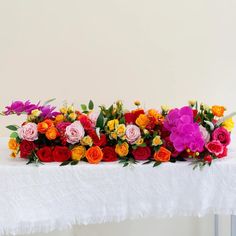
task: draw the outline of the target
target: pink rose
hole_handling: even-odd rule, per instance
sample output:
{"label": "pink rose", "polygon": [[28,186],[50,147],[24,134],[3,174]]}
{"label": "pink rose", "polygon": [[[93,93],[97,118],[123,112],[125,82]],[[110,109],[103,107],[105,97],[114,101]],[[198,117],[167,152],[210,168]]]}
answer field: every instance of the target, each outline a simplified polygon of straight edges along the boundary
{"label": "pink rose", "polygon": [[217,156],[218,156],[224,152],[224,147],[221,143],[221,142],[217,140],[214,140],[210,142],[205,145],[205,146],[209,152],[215,154]]}
{"label": "pink rose", "polygon": [[212,132],[212,136],[213,140],[219,140],[222,145],[227,146],[230,142],[231,141],[230,137],[230,133],[223,127],[218,127],[220,128],[215,129],[213,133]]}
{"label": "pink rose", "polygon": [[127,140],[130,144],[134,144],[141,136],[140,128],[138,126],[134,125],[127,125],[126,130],[126,136]]}
{"label": "pink rose", "polygon": [[92,111],[91,114],[90,112],[88,116],[91,121],[93,125],[94,128],[96,125],[97,120],[100,113],[98,112]]}
{"label": "pink rose", "polygon": [[30,122],[23,125],[23,126],[18,129],[18,134],[21,139],[29,141],[33,141],[38,139],[38,135],[37,126],[35,123]]}
{"label": "pink rose", "polygon": [[65,133],[67,140],[67,142],[73,144],[77,143],[84,137],[85,133],[84,129],[81,123],[79,122],[81,121],[75,121],[75,122],[68,126],[67,125]]}
{"label": "pink rose", "polygon": [[205,143],[208,143],[210,140],[210,134],[207,130],[206,128],[201,125],[200,124],[199,128],[203,139]]}

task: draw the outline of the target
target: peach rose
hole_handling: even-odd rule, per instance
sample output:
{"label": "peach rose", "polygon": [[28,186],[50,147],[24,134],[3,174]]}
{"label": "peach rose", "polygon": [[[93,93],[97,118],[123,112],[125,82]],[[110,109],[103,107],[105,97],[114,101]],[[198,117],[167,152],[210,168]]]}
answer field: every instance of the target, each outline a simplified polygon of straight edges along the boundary
{"label": "peach rose", "polygon": [[97,164],[101,161],[103,157],[103,153],[100,147],[99,146],[95,146],[90,148],[86,151],[85,155],[87,159],[90,164]]}

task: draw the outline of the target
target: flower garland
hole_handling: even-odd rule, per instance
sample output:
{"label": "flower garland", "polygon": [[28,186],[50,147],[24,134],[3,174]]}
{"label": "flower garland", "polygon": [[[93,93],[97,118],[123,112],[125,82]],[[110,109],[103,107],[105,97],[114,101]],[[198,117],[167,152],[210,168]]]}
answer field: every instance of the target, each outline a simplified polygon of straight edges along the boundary
{"label": "flower garland", "polygon": [[210,107],[204,104],[199,104],[195,101],[190,101],[188,106],[180,108],[169,109],[167,106],[161,106],[160,111],[154,109],[150,109],[146,111],[140,107],[140,102],[136,100],[135,104],[136,108],[130,111],[125,110],[121,101],[117,101],[108,108],[104,106],[100,106],[100,112],[94,111],[94,105],[91,100],[88,105],[82,104],[81,110],[75,109],[73,105],[69,106],[65,105],[59,111],[55,111],[56,107],[48,105],[51,100],[43,104],[34,104],[29,101],[24,102],[20,101],[13,102],[2,114],[6,116],[13,114],[21,115],[26,113],[27,119],[21,126],[13,125],[6,126],[12,131],[8,145],[9,149],[12,151],[11,157],[15,158],[19,153],[19,157],[28,159],[28,163],[49,162],[61,162],[61,166],[69,164],[74,165],[81,161],[85,161],[91,164],[99,164],[101,161],[108,162],[118,161],[125,166],[140,161],[144,164],[153,163],[153,166],[157,166],[164,162],[173,162],[187,160],[191,160],[195,167],[202,167],[206,165],[211,165],[213,159],[223,158],[227,156],[227,148],[230,143],[230,133],[235,125],[232,119],[234,113],[224,118],[225,107],[221,106],[214,106]]}

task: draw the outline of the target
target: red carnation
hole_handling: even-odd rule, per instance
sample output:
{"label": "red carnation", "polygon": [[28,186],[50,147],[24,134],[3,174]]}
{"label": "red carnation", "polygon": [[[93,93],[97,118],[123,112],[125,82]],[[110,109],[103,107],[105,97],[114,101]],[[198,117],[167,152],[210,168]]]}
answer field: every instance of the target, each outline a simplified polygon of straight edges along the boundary
{"label": "red carnation", "polygon": [[115,151],[115,148],[113,147],[107,146],[102,149],[103,153],[103,158],[102,160],[106,162],[111,162],[116,161],[118,160],[117,155]]}
{"label": "red carnation", "polygon": [[67,147],[63,146],[56,146],[53,151],[52,153],[54,161],[59,162],[63,162],[69,160],[71,156],[71,152]]}
{"label": "red carnation", "polygon": [[23,140],[20,144],[20,157],[23,158],[27,158],[30,154],[31,156],[32,151],[35,149],[35,145],[34,142],[25,140]]}
{"label": "red carnation", "polygon": [[147,147],[139,147],[133,150],[132,151],[133,157],[134,155],[135,160],[147,160],[151,155],[151,151],[150,147],[146,146]]}
{"label": "red carnation", "polygon": [[44,147],[40,149],[37,151],[37,155],[40,161],[45,162],[53,162],[54,160],[52,155],[52,151],[50,147],[46,146],[47,147]]}

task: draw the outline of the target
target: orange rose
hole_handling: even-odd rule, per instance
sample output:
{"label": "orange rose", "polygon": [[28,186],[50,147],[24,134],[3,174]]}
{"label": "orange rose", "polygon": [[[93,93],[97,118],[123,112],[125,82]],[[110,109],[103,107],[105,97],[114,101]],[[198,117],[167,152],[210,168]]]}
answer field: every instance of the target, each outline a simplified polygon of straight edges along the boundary
{"label": "orange rose", "polygon": [[103,153],[99,146],[95,146],[90,148],[86,151],[85,155],[87,159],[90,164],[97,164],[101,161],[103,157]]}
{"label": "orange rose", "polygon": [[64,115],[62,114],[60,114],[56,116],[55,119],[55,123],[59,123],[64,121]]}
{"label": "orange rose", "polygon": [[140,128],[144,128],[148,125],[149,121],[149,117],[148,119],[147,115],[143,114],[140,114],[136,120],[135,122]]}
{"label": "orange rose", "polygon": [[47,132],[47,130],[54,126],[53,121],[49,119],[47,119],[42,122],[38,123],[38,131],[39,133],[43,133],[43,134]]}
{"label": "orange rose", "polygon": [[56,139],[58,135],[58,130],[54,127],[52,127],[48,129],[45,134],[48,140],[52,140]]}
{"label": "orange rose", "polygon": [[155,118],[156,124],[158,124],[162,121],[163,117],[157,110],[153,109],[149,109],[148,112],[148,116],[151,117]]}
{"label": "orange rose", "polygon": [[129,151],[129,146],[127,142],[123,142],[125,143],[117,144],[115,148],[115,152],[121,157],[124,157],[128,155]]}
{"label": "orange rose", "polygon": [[171,152],[165,148],[163,147],[162,146],[159,150],[154,153],[154,159],[157,161],[164,162],[168,162],[170,160]]}
{"label": "orange rose", "polygon": [[213,115],[217,116],[218,117],[222,117],[224,115],[225,107],[221,106],[214,105],[216,106],[212,106],[212,111]]}
{"label": "orange rose", "polygon": [[8,143],[8,146],[10,150],[16,151],[19,147],[19,145],[16,141],[16,139],[11,138]]}

